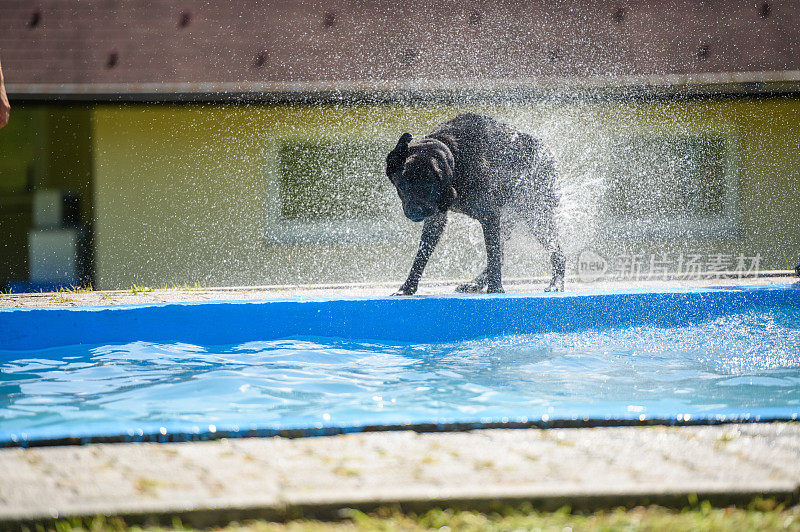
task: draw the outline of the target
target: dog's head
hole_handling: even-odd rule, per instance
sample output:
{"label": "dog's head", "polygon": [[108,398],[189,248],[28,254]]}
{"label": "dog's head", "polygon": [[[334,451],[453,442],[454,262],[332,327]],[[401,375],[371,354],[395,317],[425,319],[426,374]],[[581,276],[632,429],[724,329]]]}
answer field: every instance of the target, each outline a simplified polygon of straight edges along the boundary
{"label": "dog's head", "polygon": [[402,203],[405,216],[413,221],[418,222],[448,208],[457,195],[452,185],[454,160],[452,152],[443,142],[430,138],[423,138],[411,144],[412,134],[404,133],[400,138],[396,146],[387,156],[386,171],[388,177],[396,188]]}

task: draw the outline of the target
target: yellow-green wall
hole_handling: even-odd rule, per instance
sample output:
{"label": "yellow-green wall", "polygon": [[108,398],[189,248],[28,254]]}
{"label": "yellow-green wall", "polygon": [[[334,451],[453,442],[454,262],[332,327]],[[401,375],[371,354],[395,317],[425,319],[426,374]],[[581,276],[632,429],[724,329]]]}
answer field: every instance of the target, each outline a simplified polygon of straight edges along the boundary
{"label": "yellow-green wall", "polygon": [[[95,106],[91,118],[95,216],[96,286],[103,288],[195,282],[217,285],[403,280],[415,251],[419,226],[401,219],[398,209],[387,223],[401,228],[390,236],[365,243],[306,242],[273,245],[264,236],[270,232],[269,201],[274,184],[274,147],[280,139],[375,138],[389,150],[403,130],[422,135],[437,123],[468,107],[418,106],[252,106],[193,105],[177,106]],[[680,251],[761,254],[763,266],[783,269],[800,259],[800,101],[792,99],[734,100],[634,103],[569,103],[471,107],[514,123],[544,138],[556,153],[569,190],[564,241],[571,255],[588,246],[609,254],[643,252]],[[609,138],[639,129],[674,131],[725,130],[737,148],[736,161],[739,192],[738,232],[721,239],[690,240],[680,239],[614,239],[605,234],[594,210]],[[467,277],[481,270],[483,249],[473,223],[455,217],[429,267],[429,277]],[[521,234],[509,245],[507,275],[542,274],[548,270],[547,260],[535,241]],[[381,174],[374,175],[376,184],[386,178]],[[380,230],[379,220],[370,226]]]}
{"label": "yellow-green wall", "polygon": [[[97,286],[105,288],[141,283],[155,285],[190,283],[225,285],[361,281],[402,278],[416,248],[417,228],[410,222],[400,222],[406,233],[401,239],[372,241],[367,244],[311,241],[293,244],[269,244],[265,239],[269,221],[265,218],[269,183],[265,182],[277,139],[363,138],[381,137],[389,151],[400,128],[422,131],[450,113],[437,109],[425,109],[409,121],[404,110],[387,108],[174,106],[141,108],[103,106],[94,112],[96,201]],[[383,173],[372,176],[377,184],[385,184]],[[432,272],[442,274],[442,265],[432,267]],[[478,265],[465,269],[471,273]]]}
{"label": "yellow-green wall", "polygon": [[[419,226],[393,218],[405,229],[387,239],[376,239],[368,244],[321,242],[270,244],[263,238],[268,229],[266,198],[274,180],[269,169],[274,166],[272,146],[280,139],[378,138],[389,150],[400,132],[424,133],[437,123],[463,109],[432,106],[402,107],[340,107],[100,106],[93,112],[97,264],[97,284],[101,287],[125,286],[135,283],[275,284],[403,279],[415,250]],[[797,259],[800,249],[796,224],[800,211],[797,194],[800,189],[800,102],[793,100],[732,100],[688,103],[519,105],[477,109],[503,118],[543,137],[555,149],[572,197],[564,238],[570,253],[589,246],[608,254],[674,251],[762,254],[764,266],[782,269]],[[582,212],[582,203],[590,205],[610,137],[643,128],[669,130],[726,130],[738,145],[739,213],[740,233],[721,240],[688,241],[671,239],[654,241],[608,239],[592,213]],[[430,277],[466,277],[480,270],[483,250],[475,225],[455,217],[427,272]],[[546,259],[536,243],[522,234],[509,245],[508,275],[541,274],[547,270]]]}

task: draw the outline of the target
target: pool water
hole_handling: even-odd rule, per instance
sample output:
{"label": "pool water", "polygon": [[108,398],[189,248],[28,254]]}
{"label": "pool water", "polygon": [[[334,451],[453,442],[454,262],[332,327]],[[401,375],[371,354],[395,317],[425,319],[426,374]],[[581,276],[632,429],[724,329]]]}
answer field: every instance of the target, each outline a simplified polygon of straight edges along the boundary
{"label": "pool water", "polygon": [[652,326],[508,336],[452,343],[379,343],[317,337],[299,337],[225,345],[135,342],[118,345],[73,346],[31,351],[0,351],[0,442],[94,435],[192,434],[234,430],[339,427],[398,424],[584,419],[653,419],[796,418],[800,411],[800,307],[762,307],[685,327],[660,328]]}

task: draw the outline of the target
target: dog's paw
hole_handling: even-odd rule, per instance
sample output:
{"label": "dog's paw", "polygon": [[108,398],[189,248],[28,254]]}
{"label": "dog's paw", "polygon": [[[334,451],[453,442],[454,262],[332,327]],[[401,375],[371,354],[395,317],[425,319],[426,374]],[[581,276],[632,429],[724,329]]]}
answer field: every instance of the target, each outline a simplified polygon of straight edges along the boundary
{"label": "dog's paw", "polygon": [[485,285],[483,285],[473,282],[469,282],[458,285],[455,290],[458,293],[479,293],[483,289]]}
{"label": "dog's paw", "polygon": [[549,286],[545,288],[545,292],[563,292],[564,290],[564,284],[563,280],[559,282],[555,281],[551,282]]}
{"label": "dog's paw", "polygon": [[403,285],[398,291],[391,295],[394,296],[402,296],[413,295],[417,292],[417,287],[415,286],[412,287],[410,286]]}
{"label": "dog's paw", "polygon": [[505,291],[502,286],[489,286],[487,289],[487,293],[491,294],[496,293],[505,293]]}

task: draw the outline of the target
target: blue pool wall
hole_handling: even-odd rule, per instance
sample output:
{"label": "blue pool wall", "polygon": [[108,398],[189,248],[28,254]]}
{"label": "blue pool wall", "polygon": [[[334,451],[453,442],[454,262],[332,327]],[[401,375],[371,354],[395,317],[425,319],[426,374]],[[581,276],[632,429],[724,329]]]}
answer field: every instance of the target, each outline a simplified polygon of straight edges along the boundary
{"label": "blue pool wall", "polygon": [[752,287],[662,289],[603,292],[432,296],[372,298],[325,298],[243,301],[191,302],[180,303],[78,307],[0,309],[0,350],[13,357],[12,351],[42,349],[66,345],[91,344],[116,344],[137,341],[221,345],[299,336],[317,336],[404,343],[449,342],[504,335],[550,332],[566,333],[590,329],[604,329],[645,325],[664,327],[686,326],[729,314],[767,306],[800,306],[800,289],[795,284]]}

